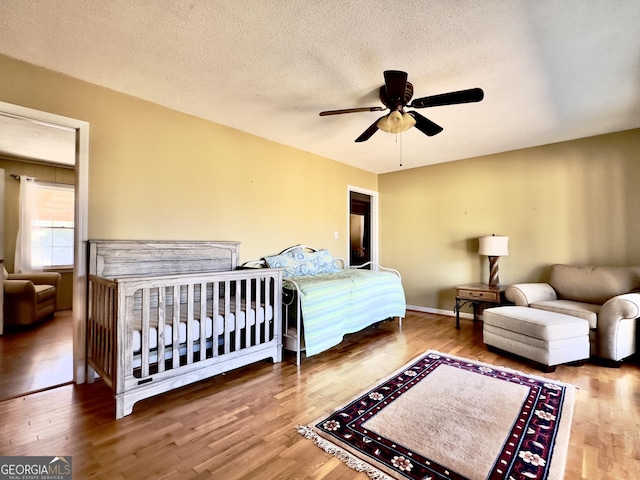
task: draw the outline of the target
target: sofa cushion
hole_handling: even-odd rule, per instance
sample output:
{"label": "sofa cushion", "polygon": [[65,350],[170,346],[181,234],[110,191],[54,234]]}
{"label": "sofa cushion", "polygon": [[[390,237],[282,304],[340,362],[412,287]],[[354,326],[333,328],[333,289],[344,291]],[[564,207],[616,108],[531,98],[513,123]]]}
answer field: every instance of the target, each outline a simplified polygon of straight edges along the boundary
{"label": "sofa cushion", "polygon": [[35,289],[37,301],[37,303],[41,303],[47,300],[55,297],[57,292],[55,287],[51,285],[34,285]]}
{"label": "sofa cushion", "polygon": [[568,300],[555,300],[553,301],[543,301],[530,304],[530,307],[577,317],[587,320],[589,324],[589,329],[595,329],[597,326],[597,315],[599,314],[601,306],[594,304],[580,302],[576,302]]}
{"label": "sofa cushion", "polygon": [[561,265],[557,264],[552,266],[549,284],[555,289],[559,299],[571,300],[579,302],[598,304],[602,304],[612,297],[629,292],[640,287],[640,267],[602,267]]}
{"label": "sofa cushion", "polygon": [[581,336],[587,337],[589,333],[588,322],[581,318],[538,309],[519,306],[503,306],[485,309],[483,313],[483,321],[485,325],[490,325],[531,337],[548,341],[552,341]]}

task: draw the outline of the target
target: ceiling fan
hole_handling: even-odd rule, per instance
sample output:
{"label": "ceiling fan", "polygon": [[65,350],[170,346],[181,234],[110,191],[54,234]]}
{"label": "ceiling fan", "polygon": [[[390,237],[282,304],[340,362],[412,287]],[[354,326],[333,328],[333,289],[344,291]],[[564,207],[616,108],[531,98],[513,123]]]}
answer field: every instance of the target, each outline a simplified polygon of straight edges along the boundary
{"label": "ceiling fan", "polygon": [[484,94],[482,89],[476,88],[440,94],[411,100],[413,96],[413,85],[409,82],[407,73],[395,70],[384,71],[385,85],[380,87],[379,96],[380,100],[385,107],[377,106],[324,111],[320,112],[320,116],[334,115],[348,113],[383,111],[389,109],[390,113],[378,119],[357,138],[354,142],[362,142],[367,140],[379,129],[389,133],[399,133],[405,131],[414,126],[423,133],[429,136],[435,135],[441,132],[443,128],[415,111],[404,111],[405,107],[414,108],[422,108],[476,102],[482,101]]}

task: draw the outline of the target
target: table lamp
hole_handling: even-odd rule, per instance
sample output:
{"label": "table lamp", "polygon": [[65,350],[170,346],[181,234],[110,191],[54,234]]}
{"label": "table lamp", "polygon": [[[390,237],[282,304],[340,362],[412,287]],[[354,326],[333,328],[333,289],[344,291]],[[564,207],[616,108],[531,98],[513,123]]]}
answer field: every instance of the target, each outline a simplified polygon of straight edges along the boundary
{"label": "table lamp", "polygon": [[495,287],[499,287],[499,256],[508,256],[508,236],[500,236],[493,235],[489,236],[479,237],[479,255],[489,256],[490,271],[489,282],[489,286]]}

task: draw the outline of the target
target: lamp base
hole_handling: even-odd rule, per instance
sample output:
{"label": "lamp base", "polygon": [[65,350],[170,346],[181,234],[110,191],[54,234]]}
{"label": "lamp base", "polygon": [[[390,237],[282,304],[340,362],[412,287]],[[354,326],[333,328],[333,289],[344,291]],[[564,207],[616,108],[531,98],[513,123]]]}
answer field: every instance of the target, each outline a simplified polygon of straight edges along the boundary
{"label": "lamp base", "polygon": [[494,287],[500,287],[499,274],[499,256],[489,256],[490,273],[489,280],[489,286]]}

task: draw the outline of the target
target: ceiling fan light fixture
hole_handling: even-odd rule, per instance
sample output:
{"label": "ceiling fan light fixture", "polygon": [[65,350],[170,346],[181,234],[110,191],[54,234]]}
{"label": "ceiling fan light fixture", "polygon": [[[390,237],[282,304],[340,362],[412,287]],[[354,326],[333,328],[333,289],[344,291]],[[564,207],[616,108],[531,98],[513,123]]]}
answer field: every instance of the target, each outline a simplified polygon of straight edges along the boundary
{"label": "ceiling fan light fixture", "polygon": [[388,133],[400,133],[405,131],[414,126],[416,122],[414,118],[406,112],[402,113],[398,110],[394,110],[393,112],[379,120],[376,126],[381,130]]}

